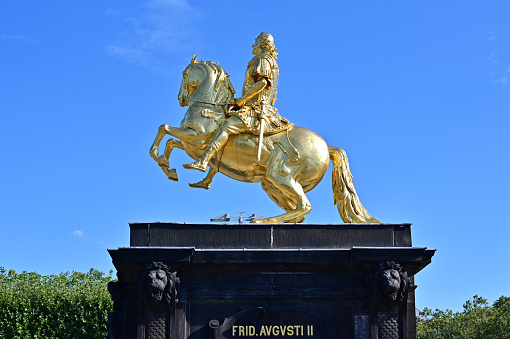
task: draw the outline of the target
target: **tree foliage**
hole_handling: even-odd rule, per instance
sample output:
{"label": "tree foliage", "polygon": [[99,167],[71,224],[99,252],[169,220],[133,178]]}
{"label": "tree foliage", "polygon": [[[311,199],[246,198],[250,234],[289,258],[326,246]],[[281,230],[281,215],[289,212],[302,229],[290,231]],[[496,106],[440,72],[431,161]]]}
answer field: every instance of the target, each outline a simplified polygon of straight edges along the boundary
{"label": "tree foliage", "polygon": [[420,312],[420,318],[417,329],[418,339],[494,339],[510,339],[510,297],[501,296],[492,306],[485,299],[475,295],[472,300],[468,300],[463,306],[463,312],[454,312],[450,310],[443,310],[437,309],[433,311],[427,308]]}
{"label": "tree foliage", "polygon": [[18,274],[13,270],[6,271],[3,267],[0,267],[0,338],[107,338],[107,332],[106,325],[108,313],[112,311],[113,304],[107,289],[107,283],[111,280],[111,276],[105,276],[103,272],[92,269],[87,273],[73,272],[67,272],[56,275],[43,276],[34,272],[23,272]]}

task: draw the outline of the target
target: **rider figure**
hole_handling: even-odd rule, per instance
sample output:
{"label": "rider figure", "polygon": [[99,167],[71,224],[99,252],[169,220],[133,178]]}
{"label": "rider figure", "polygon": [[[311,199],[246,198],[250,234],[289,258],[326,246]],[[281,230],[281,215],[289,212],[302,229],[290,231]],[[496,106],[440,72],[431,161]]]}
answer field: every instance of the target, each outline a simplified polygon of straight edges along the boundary
{"label": "rider figure", "polygon": [[216,132],[202,156],[193,163],[182,165],[188,169],[197,169],[205,172],[209,161],[226,143],[230,135],[234,135],[242,133],[250,133],[259,135],[261,123],[263,126],[263,135],[271,135],[289,129],[293,125],[286,119],[281,117],[273,106],[276,98],[279,69],[276,61],[277,55],[274,40],[271,34],[263,32],[257,37],[253,46],[253,52],[255,56],[248,64],[243,87],[242,97],[236,100],[237,107],[230,111],[227,118]]}

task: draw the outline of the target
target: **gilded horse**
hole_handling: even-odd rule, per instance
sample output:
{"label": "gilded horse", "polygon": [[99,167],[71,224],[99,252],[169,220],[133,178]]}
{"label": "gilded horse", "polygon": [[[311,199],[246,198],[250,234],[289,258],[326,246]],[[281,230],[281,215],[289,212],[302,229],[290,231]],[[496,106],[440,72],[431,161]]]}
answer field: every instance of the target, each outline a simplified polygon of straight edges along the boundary
{"label": "gilded horse", "polygon": [[[260,182],[263,189],[275,203],[287,212],[270,218],[251,220],[257,223],[300,223],[311,210],[311,205],[305,194],[317,186],[322,179],[329,165],[329,160],[333,161],[333,187],[334,201],[338,208],[342,220],[347,223],[380,223],[370,215],[361,204],[354,188],[346,154],[342,149],[330,146],[316,133],[306,128],[295,126],[290,129],[264,138],[260,160],[257,162],[258,136],[249,134],[232,136],[222,150],[210,162],[210,169],[205,178],[200,182],[189,186],[208,189],[215,174],[219,172],[233,179],[245,182]],[[169,179],[178,180],[176,170],[170,168],[169,162],[170,154],[175,147],[183,150],[192,158],[196,160],[202,155],[207,144],[224,119],[228,119],[228,111],[234,107],[234,89],[225,70],[216,63],[209,61],[196,62],[196,55],[183,73],[183,77],[178,96],[180,106],[189,106],[180,127],[173,127],[166,124],[161,125],[150,150],[151,157],[158,163]],[[166,134],[175,137],[168,140],[163,154],[159,156],[159,145]]]}

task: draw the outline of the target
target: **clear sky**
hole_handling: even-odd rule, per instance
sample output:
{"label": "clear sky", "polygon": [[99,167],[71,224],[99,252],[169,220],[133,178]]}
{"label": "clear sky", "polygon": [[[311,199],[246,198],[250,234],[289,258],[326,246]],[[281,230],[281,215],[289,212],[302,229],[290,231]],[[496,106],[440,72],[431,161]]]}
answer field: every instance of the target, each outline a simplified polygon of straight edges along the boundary
{"label": "clear sky", "polygon": [[[416,276],[418,307],[461,309],[462,303],[477,293],[493,302],[501,295],[510,296],[509,150],[510,100],[510,1],[495,1],[289,1],[197,1],[175,0],[133,1],[43,1],[8,0],[0,2],[0,226],[0,266],[46,274],[94,268],[108,272],[113,266],[106,249],[129,246],[129,222],[167,221],[206,222],[216,215],[244,211],[269,217],[282,212],[256,184],[243,184],[218,174],[210,191],[189,188],[187,183],[201,180],[202,172],[184,170],[180,165],[192,159],[177,149],[170,160],[179,173],[180,182],[170,182],[147,153],[160,124],[178,126],[186,110],[177,104],[181,73],[196,52],[199,59],[217,61],[229,74],[239,93],[255,36],[264,31],[272,33],[279,53],[280,78],[276,106],[283,116],[322,135],[328,144],[347,150],[356,189],[366,209],[383,222],[412,222],[414,245],[438,249],[432,263]],[[333,201],[330,171],[319,186],[308,194],[313,209],[306,222],[341,223]]]}

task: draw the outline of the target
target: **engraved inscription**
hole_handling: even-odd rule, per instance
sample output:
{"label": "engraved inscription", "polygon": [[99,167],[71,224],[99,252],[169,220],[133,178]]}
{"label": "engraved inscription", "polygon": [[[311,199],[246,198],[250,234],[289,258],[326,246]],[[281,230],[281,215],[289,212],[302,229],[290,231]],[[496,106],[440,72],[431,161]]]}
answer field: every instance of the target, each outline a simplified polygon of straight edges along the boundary
{"label": "engraved inscription", "polygon": [[267,337],[271,336],[278,337],[276,336],[287,337],[314,337],[314,325],[263,325],[258,327],[251,325],[237,325],[232,327],[232,337],[256,336]]}
{"label": "engraved inscription", "polygon": [[210,332],[210,338],[215,339],[239,338],[246,337],[277,338],[319,338],[319,339],[335,337],[337,329],[331,320],[324,320],[294,309],[284,308],[274,305],[271,307],[257,307],[244,310],[230,317],[225,318],[223,322],[214,319],[209,322]]}

